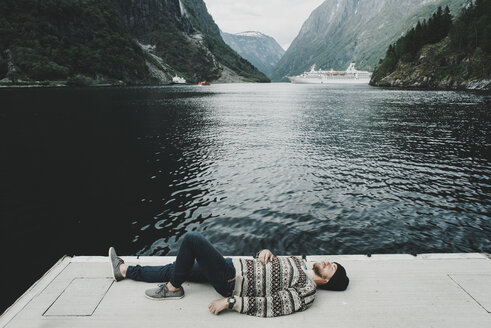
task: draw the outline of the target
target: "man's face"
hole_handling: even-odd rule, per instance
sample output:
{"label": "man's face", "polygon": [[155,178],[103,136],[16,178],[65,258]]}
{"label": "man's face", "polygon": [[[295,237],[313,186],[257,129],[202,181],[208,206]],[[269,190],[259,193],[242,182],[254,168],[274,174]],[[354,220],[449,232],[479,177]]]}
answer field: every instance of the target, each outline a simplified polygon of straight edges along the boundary
{"label": "man's face", "polygon": [[318,276],[324,279],[329,280],[330,280],[335,273],[337,269],[337,265],[338,264],[327,261],[325,262],[318,262],[314,263],[313,268],[314,273]]}

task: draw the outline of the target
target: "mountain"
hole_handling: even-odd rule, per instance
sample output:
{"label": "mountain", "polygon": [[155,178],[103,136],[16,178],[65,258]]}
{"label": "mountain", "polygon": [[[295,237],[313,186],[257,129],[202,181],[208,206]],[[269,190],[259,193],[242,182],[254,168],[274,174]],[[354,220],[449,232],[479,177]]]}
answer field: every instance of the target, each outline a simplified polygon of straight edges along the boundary
{"label": "mountain", "polygon": [[341,70],[345,70],[350,62],[355,62],[358,69],[373,71],[379,60],[383,57],[388,46],[396,40],[420,19],[427,18],[440,6],[444,7],[448,5],[453,13],[458,13],[463,4],[469,0],[367,0],[327,0],[317,7],[303,25],[298,35],[277,65],[271,76],[272,80],[280,80],[289,75],[297,75],[307,70],[315,63],[319,68]]}
{"label": "mountain", "polygon": [[474,3],[464,8],[458,18],[452,21],[448,11],[440,8],[428,21],[420,22],[388,48],[385,56],[373,73],[370,84],[375,86],[413,88],[440,89],[491,89],[491,0],[478,0]]}
{"label": "mountain", "polygon": [[177,74],[192,82],[203,80],[227,82],[236,81],[268,82],[268,78],[247,61],[235,53],[221,38],[219,29],[208,12],[203,0],[54,0],[47,1],[28,0],[1,0],[0,5],[0,80],[6,76],[9,80],[82,81],[89,83],[114,83],[120,81],[130,84],[157,84],[170,82],[173,75]]}
{"label": "mountain", "polygon": [[274,68],[285,52],[285,50],[279,45],[275,39],[262,33],[253,31],[249,31],[233,34],[222,32],[221,34],[224,41],[228,45],[240,55],[250,62],[262,72],[268,75],[272,72]]}

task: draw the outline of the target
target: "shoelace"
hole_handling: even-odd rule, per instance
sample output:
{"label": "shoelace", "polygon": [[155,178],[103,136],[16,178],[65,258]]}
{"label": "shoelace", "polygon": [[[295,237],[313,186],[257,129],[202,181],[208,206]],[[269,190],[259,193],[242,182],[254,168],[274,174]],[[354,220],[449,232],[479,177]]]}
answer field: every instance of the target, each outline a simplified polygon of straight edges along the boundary
{"label": "shoelace", "polygon": [[160,294],[163,292],[161,291],[168,290],[166,286],[166,283],[162,284],[159,284],[158,286],[159,288],[157,292],[155,293]]}

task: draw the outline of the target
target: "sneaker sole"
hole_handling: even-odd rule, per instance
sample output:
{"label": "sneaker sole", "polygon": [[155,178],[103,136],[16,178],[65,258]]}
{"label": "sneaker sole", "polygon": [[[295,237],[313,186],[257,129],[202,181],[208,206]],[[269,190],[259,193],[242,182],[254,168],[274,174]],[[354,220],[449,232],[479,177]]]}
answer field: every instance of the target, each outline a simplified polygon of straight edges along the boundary
{"label": "sneaker sole", "polygon": [[149,296],[145,294],[145,297],[148,299],[156,301],[169,300],[176,300],[181,299],[185,296],[184,295],[180,296],[169,297],[161,298],[154,298]]}
{"label": "sneaker sole", "polygon": [[110,265],[112,269],[113,270],[111,270],[114,281],[118,282],[118,281],[115,276],[114,269],[111,259],[111,251],[110,253],[111,248],[109,248],[108,253],[108,258]]}

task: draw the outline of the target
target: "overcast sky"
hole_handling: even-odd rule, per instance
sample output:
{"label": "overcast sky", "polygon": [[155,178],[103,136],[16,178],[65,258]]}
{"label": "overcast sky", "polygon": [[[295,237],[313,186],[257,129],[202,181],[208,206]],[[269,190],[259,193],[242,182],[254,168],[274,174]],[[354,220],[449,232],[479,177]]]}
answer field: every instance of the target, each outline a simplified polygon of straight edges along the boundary
{"label": "overcast sky", "polygon": [[210,13],[221,30],[230,33],[236,33],[246,31],[258,31],[275,38],[278,43],[286,50],[298,33],[302,25],[314,9],[318,7],[325,0],[244,0],[240,1],[236,0],[204,0]]}

